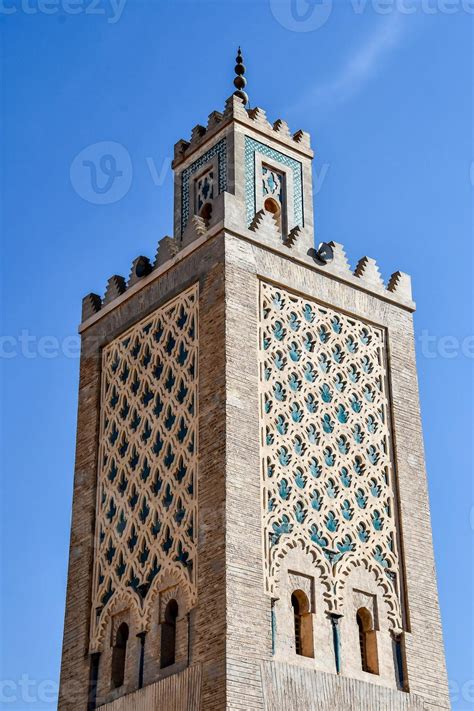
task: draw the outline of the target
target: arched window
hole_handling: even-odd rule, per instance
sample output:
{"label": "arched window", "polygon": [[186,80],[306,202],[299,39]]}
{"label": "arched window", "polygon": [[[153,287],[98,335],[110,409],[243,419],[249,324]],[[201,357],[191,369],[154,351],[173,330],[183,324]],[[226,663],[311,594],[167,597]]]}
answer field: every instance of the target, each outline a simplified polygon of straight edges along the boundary
{"label": "arched window", "polygon": [[117,688],[123,685],[125,676],[126,651],[129,634],[129,627],[124,621],[119,627],[116,633],[112,654],[111,677],[112,687]]}
{"label": "arched window", "polygon": [[375,674],[379,674],[378,663],[378,658],[376,632],[374,628],[371,613],[365,608],[360,608],[357,612],[356,616],[358,628],[362,670],[369,673]]}
{"label": "arched window", "polygon": [[308,657],[314,657],[313,637],[312,616],[310,612],[310,606],[308,598],[302,590],[296,590],[291,597],[291,602],[293,610],[294,620],[294,630],[295,650],[297,655]]}
{"label": "arched window", "polygon": [[281,205],[278,201],[271,197],[267,197],[264,202],[264,210],[269,213],[272,214],[278,227],[281,228],[281,218],[282,212]]}
{"label": "arched window", "polygon": [[175,663],[176,647],[176,623],[178,615],[178,603],[173,599],[168,602],[165,610],[164,619],[161,628],[161,646],[160,665],[162,669]]}
{"label": "arched window", "polygon": [[206,223],[209,222],[212,216],[212,204],[208,202],[209,203],[205,203],[200,212],[200,216],[204,219]]}

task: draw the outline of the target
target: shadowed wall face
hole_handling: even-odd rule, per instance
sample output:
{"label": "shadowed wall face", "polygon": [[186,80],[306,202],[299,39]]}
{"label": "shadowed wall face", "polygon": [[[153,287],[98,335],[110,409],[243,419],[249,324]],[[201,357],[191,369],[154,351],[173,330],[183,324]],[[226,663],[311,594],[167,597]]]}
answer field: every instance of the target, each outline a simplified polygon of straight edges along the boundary
{"label": "shadowed wall face", "polygon": [[175,574],[177,582],[183,585],[191,606],[195,599],[197,567],[196,552],[197,491],[196,484],[197,449],[197,307],[198,291],[193,287],[112,342],[103,352],[101,419],[96,530],[97,549],[94,564],[94,591],[90,651],[99,651],[103,648],[105,624],[119,602],[126,599],[143,627],[138,632],[147,631],[155,605],[156,595],[164,574]]}

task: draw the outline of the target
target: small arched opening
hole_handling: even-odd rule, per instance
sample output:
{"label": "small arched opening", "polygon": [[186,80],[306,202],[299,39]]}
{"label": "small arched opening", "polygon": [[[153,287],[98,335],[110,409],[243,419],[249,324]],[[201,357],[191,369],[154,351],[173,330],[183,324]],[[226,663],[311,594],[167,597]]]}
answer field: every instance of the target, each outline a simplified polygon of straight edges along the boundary
{"label": "small arched opening", "polygon": [[264,210],[272,214],[276,222],[280,226],[281,224],[281,205],[278,201],[271,197],[267,197],[264,201]]}
{"label": "small arched opening", "polygon": [[178,603],[172,598],[167,604],[165,609],[164,620],[161,626],[161,644],[160,667],[163,668],[173,665],[176,660],[176,626],[178,615]]}
{"label": "small arched opening", "polygon": [[357,612],[356,618],[358,628],[361,663],[362,670],[368,673],[375,674],[379,674],[378,657],[376,631],[374,627],[372,616],[367,608],[360,608]]}
{"label": "small arched opening", "polygon": [[209,201],[203,205],[203,206],[200,211],[200,217],[203,218],[207,224],[210,220],[212,216],[212,205]]}
{"label": "small arched opening", "polygon": [[118,628],[116,633],[112,652],[111,675],[111,683],[113,688],[117,688],[123,685],[125,677],[125,672],[127,645],[129,636],[129,628],[126,622],[122,622]]}
{"label": "small arched opening", "polygon": [[310,610],[310,604],[307,595],[301,590],[296,590],[291,596],[291,603],[293,611],[294,621],[294,641],[296,654],[302,656],[314,658],[313,632],[312,617]]}

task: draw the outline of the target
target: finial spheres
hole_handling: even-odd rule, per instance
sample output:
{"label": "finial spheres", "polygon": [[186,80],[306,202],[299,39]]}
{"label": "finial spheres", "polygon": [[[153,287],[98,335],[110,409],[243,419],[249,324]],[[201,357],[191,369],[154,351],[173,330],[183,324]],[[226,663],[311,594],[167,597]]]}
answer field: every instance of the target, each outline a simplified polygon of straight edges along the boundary
{"label": "finial spheres", "polygon": [[242,100],[245,105],[248,103],[248,96],[244,89],[247,83],[247,82],[244,76],[246,68],[243,62],[243,58],[242,56],[241,49],[239,46],[238,53],[236,58],[236,62],[235,71],[236,76],[234,79],[234,85],[237,89],[233,94],[238,97]]}

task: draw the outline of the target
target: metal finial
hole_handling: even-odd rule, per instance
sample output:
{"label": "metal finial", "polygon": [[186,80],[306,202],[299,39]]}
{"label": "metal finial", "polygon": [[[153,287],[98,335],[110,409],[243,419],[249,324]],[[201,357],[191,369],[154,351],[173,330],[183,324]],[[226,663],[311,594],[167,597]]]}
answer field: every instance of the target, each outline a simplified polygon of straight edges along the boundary
{"label": "metal finial", "polygon": [[244,89],[247,83],[247,81],[244,76],[245,72],[245,66],[243,62],[242,52],[239,46],[236,59],[236,63],[235,70],[236,76],[234,79],[234,85],[237,89],[234,93],[234,95],[240,98],[246,106],[249,100],[248,96]]}

